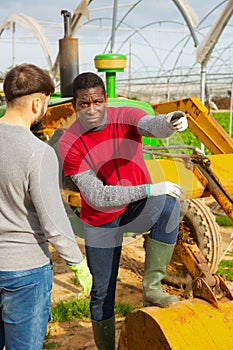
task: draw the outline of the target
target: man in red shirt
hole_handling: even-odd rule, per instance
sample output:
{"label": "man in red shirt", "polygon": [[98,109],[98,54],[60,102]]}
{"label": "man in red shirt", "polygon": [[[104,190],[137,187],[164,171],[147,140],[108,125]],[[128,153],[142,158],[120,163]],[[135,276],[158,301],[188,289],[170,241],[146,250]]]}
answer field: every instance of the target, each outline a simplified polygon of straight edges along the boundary
{"label": "man in red shirt", "polygon": [[180,210],[178,200],[182,195],[182,189],[176,184],[166,181],[153,185],[143,157],[142,146],[142,136],[157,137],[163,138],[171,135],[176,131],[180,132],[187,128],[187,120],[185,114],[179,111],[170,113],[166,115],[150,116],[140,109],[129,107],[107,108],[108,99],[102,79],[94,73],[83,73],[74,78],[73,87],[74,106],[77,113],[77,119],[61,138],[58,145],[59,153],[63,163],[64,175],[70,177],[80,190],[82,205],[80,217],[84,224],[85,245],[88,264],[93,277],[93,284],[91,294],[91,316],[95,341],[98,349],[115,349],[115,328],[114,309],[116,282],[118,271],[123,236],[124,232],[130,232],[141,233],[150,231],[146,251],[145,268],[143,282],[143,299],[145,305],[156,305],[164,308],[180,300],[176,297],[163,292],[160,282],[166,274],[166,268],[171,258],[178,233]]}

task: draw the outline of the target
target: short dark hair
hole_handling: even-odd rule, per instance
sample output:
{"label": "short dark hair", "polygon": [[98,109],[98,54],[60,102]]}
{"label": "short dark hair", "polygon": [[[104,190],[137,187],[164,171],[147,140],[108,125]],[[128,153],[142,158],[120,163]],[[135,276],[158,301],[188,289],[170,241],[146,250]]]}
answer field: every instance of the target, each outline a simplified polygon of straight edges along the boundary
{"label": "short dark hair", "polygon": [[90,72],[86,72],[78,75],[73,81],[73,96],[74,98],[77,97],[77,92],[80,90],[84,90],[97,87],[101,87],[103,92],[104,96],[106,95],[106,91],[105,86],[103,81],[97,74]]}
{"label": "short dark hair", "polygon": [[54,84],[52,80],[48,74],[38,67],[32,64],[28,64],[24,63],[13,68],[6,74],[3,86],[5,96],[7,102],[13,101],[15,99],[23,96],[30,95],[36,93],[41,93],[48,96],[54,93],[55,88]]}

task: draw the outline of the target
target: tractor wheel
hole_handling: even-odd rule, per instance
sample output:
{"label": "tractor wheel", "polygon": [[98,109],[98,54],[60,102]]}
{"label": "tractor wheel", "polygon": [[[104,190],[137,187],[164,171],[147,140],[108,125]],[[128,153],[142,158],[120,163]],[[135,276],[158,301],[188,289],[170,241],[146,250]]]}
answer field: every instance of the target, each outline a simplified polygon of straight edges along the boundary
{"label": "tractor wheel", "polygon": [[[221,240],[221,236],[219,232],[219,227],[216,222],[214,215],[211,212],[208,206],[204,203],[202,199],[194,199],[188,202],[187,210],[181,223],[179,233],[181,237],[185,236],[194,241],[197,245],[205,257],[210,268],[211,273],[215,273],[217,269],[220,260],[222,249]],[[175,284],[179,286],[185,286],[190,280],[190,276],[186,268],[177,255],[175,248],[174,253],[168,268],[167,274],[164,280],[165,282]]]}

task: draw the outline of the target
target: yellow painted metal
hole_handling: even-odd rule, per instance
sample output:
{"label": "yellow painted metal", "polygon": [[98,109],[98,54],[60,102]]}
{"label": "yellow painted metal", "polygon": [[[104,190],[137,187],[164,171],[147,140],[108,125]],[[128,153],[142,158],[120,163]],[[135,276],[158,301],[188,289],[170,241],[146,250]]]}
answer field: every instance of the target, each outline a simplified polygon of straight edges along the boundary
{"label": "yellow painted metal", "polygon": [[229,153],[233,153],[233,141],[231,138],[209,113],[208,109],[203,105],[199,99],[195,97],[185,99],[181,100],[176,100],[168,102],[157,104],[152,104],[155,113],[166,113],[171,112],[175,110],[180,110],[184,112],[188,115],[188,124],[189,128],[196,137],[214,154]]}
{"label": "yellow painted metal", "polygon": [[222,154],[220,155],[214,155],[208,156],[211,162],[211,168],[214,173],[220,180],[229,193],[233,194],[233,178],[232,174],[233,166],[233,154]]}
{"label": "yellow painted metal", "polygon": [[64,201],[74,207],[81,207],[81,200],[80,193],[73,191],[66,190],[62,190],[61,193]]}
{"label": "yellow painted metal", "polygon": [[164,159],[146,160],[147,167],[149,171],[152,178],[153,184],[162,181],[170,181],[178,184],[184,189],[183,199],[199,198],[202,197],[207,181],[202,177],[203,184],[199,179],[194,175],[192,165],[190,163],[191,169],[187,169],[182,159],[175,159],[171,158],[169,159]]}
{"label": "yellow painted metal", "polygon": [[95,59],[95,67],[98,69],[113,69],[126,68],[126,59],[111,59],[113,60],[107,59]]}
{"label": "yellow painted metal", "polygon": [[[154,159],[146,160],[146,163],[152,178],[153,182],[165,181],[169,181],[174,182],[178,184],[183,188],[184,192],[184,198],[199,198],[203,196],[207,196],[208,194],[204,192],[207,181],[203,175],[196,168],[195,171],[191,162],[188,164],[181,159],[173,158],[168,159]],[[210,167],[214,173],[224,186],[229,193],[233,194],[233,179],[232,175],[233,163],[233,154],[222,154],[220,155],[212,155],[208,156],[211,163]]]}
{"label": "yellow painted metal", "polygon": [[124,68],[126,68],[127,61],[127,57],[126,56],[121,54],[108,53],[106,54],[100,54],[95,56],[94,60],[95,66],[98,70],[103,71],[116,70],[116,71],[120,70],[124,70]]}
{"label": "yellow painted metal", "polygon": [[118,347],[118,350],[186,350],[229,350],[233,348],[233,334],[232,330],[233,322],[233,302],[221,303],[218,309],[203,300],[195,299],[187,301],[182,301],[167,308],[150,307],[141,309],[133,312],[126,317],[123,325]]}

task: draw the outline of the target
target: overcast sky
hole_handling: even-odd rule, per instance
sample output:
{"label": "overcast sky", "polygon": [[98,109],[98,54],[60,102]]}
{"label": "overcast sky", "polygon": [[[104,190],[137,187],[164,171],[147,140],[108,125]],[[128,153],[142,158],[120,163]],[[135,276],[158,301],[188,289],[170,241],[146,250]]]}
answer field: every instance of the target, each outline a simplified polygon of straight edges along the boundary
{"label": "overcast sky", "polygon": [[[191,39],[185,44],[189,32],[180,13],[172,0],[142,0],[128,15],[117,32],[114,50],[127,55],[131,52],[132,74],[138,74],[138,72],[155,71],[159,68],[167,70],[172,69],[177,66],[195,65],[194,44]],[[63,19],[61,15],[61,10],[66,9],[72,13],[80,2],[75,0],[42,0],[38,1],[26,0],[0,0],[0,26],[8,16],[21,13],[32,17],[38,21],[47,37],[52,55],[53,62],[58,52],[58,39],[63,37]],[[104,51],[111,35],[111,30],[113,9],[111,7],[115,1],[103,0],[93,0],[89,7],[91,23],[86,18],[82,27],[75,36],[79,38],[79,49],[80,71],[95,70],[93,63],[94,56]],[[30,62],[47,69],[47,62],[40,46],[33,36],[31,32],[16,24],[15,55],[15,63]],[[219,0],[189,0],[188,2],[195,11],[201,23],[198,30],[198,41],[202,38],[216,20],[219,14],[227,3]],[[12,30],[4,30],[0,39],[0,71],[4,71],[11,66],[13,61]],[[119,7],[117,15],[118,22],[125,14],[139,0],[118,0]],[[231,46],[232,36],[228,29],[221,46]],[[216,8],[218,4],[222,5],[210,14],[211,10]],[[207,14],[208,18],[201,22]],[[178,54],[182,51],[182,55]]]}

